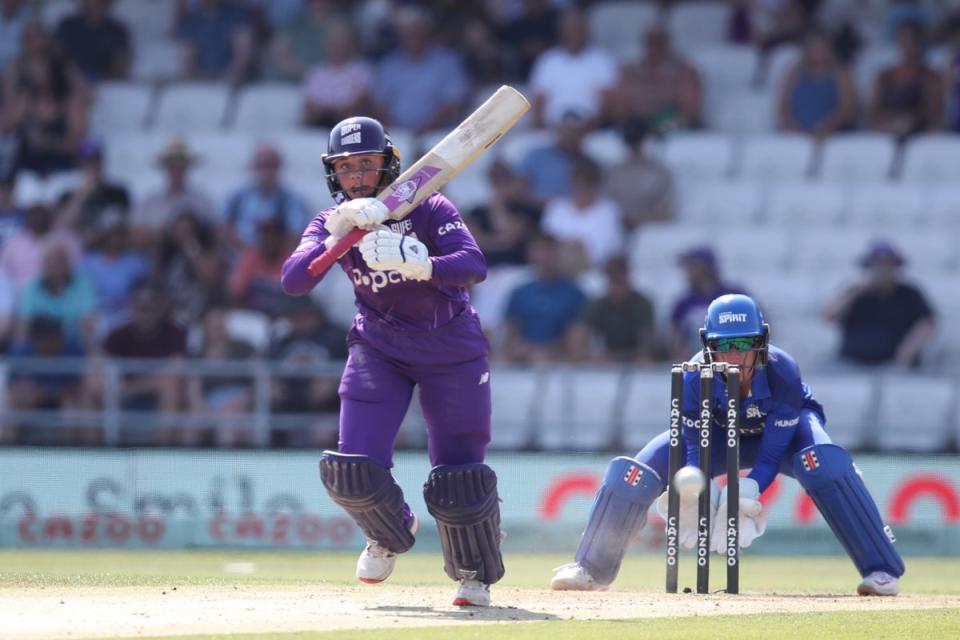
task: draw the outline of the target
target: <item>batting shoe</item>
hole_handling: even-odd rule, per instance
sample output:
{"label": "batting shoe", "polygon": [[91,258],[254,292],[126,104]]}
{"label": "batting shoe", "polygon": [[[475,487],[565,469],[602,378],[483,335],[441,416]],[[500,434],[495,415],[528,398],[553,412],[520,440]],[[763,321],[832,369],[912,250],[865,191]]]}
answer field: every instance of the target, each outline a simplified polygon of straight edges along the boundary
{"label": "batting shoe", "polygon": [[[396,565],[397,554],[379,545],[377,541],[368,538],[366,547],[361,553],[357,561],[356,576],[362,582],[369,584],[377,584],[387,579],[392,573]],[[419,527],[418,517],[414,514],[409,528],[411,533],[415,535]]]}
{"label": "batting shoe", "polygon": [[574,562],[556,568],[555,573],[551,581],[551,589],[556,590],[597,591],[604,591],[608,590],[609,586],[598,583],[590,574],[587,570],[578,563]]}
{"label": "batting shoe", "polygon": [[862,596],[896,596],[899,592],[899,579],[882,571],[874,571],[863,578],[857,588],[857,593]]}
{"label": "batting shoe", "polygon": [[459,587],[453,601],[453,605],[458,606],[472,606],[485,607],[490,605],[491,601],[490,590],[489,585],[477,580],[465,579],[461,579]]}

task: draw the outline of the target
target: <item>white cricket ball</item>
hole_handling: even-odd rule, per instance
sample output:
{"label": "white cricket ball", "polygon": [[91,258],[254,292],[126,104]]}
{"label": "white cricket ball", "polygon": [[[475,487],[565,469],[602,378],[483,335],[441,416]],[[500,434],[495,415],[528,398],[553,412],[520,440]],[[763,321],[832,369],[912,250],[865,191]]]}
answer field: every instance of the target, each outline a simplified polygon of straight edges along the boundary
{"label": "white cricket ball", "polygon": [[685,466],[677,471],[673,479],[673,484],[679,496],[687,498],[693,498],[699,496],[704,489],[706,484],[705,476],[701,470],[695,466]]}

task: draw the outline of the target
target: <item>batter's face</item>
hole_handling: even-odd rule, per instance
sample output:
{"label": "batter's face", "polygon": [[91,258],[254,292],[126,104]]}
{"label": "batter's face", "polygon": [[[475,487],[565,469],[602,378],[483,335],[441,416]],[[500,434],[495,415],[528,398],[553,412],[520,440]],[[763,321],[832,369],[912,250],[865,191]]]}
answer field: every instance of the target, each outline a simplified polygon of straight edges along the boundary
{"label": "batter's face", "polygon": [[360,154],[335,160],[333,164],[337,177],[346,196],[350,199],[376,196],[381,177],[381,170],[385,163],[385,157],[381,154]]}

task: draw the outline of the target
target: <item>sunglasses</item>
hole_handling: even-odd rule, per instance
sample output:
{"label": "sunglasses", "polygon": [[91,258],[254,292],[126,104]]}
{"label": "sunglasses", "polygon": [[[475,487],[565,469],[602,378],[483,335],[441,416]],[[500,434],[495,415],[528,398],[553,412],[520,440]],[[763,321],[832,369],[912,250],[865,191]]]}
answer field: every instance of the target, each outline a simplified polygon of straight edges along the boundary
{"label": "sunglasses", "polygon": [[713,350],[719,352],[742,351],[746,351],[758,348],[762,346],[762,337],[756,336],[751,337],[739,337],[723,338],[712,341],[710,345]]}

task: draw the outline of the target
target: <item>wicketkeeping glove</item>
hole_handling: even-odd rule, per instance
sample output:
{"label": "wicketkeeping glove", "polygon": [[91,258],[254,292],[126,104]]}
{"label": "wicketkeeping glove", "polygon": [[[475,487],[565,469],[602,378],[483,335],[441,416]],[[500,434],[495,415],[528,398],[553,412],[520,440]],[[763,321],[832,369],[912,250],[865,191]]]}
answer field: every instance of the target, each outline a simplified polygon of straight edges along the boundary
{"label": "wicketkeeping glove", "polygon": [[[696,546],[698,537],[698,513],[699,497],[685,498],[681,496],[680,503],[678,533],[678,543],[682,549],[691,549]],[[664,491],[656,502],[656,509],[666,522],[668,515],[668,501],[669,491]],[[711,513],[716,510],[720,492],[719,487],[714,480],[711,480]]]}
{"label": "wicketkeeping glove", "polygon": [[389,211],[385,204],[374,198],[356,198],[342,203],[330,214],[324,224],[325,228],[334,236],[342,237],[348,234],[353,228],[372,229],[380,225],[387,219]]}
{"label": "wicketkeeping glove", "polygon": [[[765,532],[767,525],[767,517],[759,500],[760,495],[758,483],[750,478],[739,478],[739,543],[741,548],[748,548],[753,541]],[[712,521],[711,548],[718,553],[726,555],[727,539],[727,488],[724,487]]]}
{"label": "wicketkeeping glove", "polygon": [[429,280],[432,276],[432,263],[426,246],[415,238],[394,232],[384,228],[366,234],[359,245],[361,255],[370,269],[381,271],[397,271],[407,278],[415,280]]}

